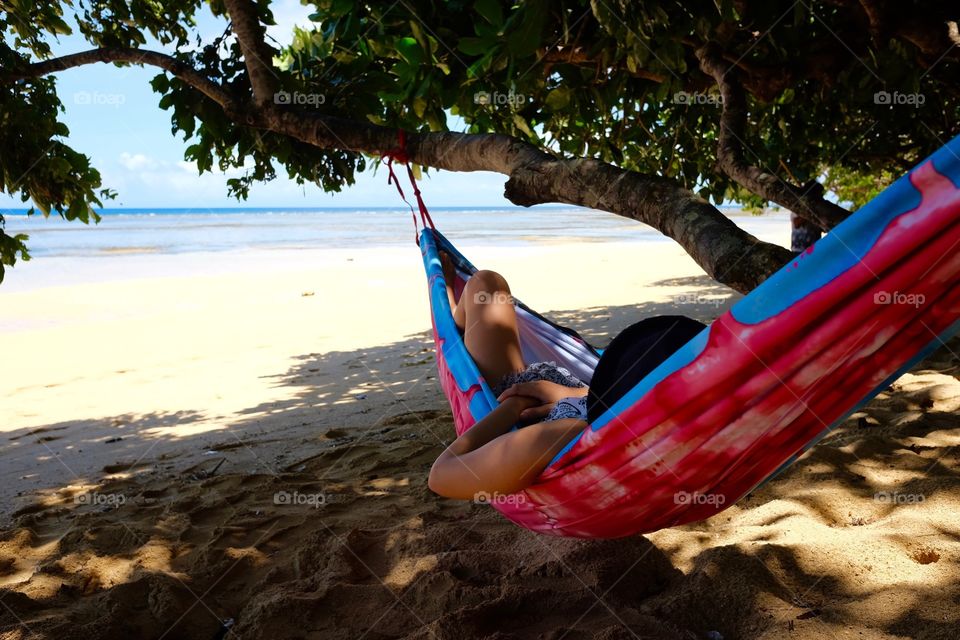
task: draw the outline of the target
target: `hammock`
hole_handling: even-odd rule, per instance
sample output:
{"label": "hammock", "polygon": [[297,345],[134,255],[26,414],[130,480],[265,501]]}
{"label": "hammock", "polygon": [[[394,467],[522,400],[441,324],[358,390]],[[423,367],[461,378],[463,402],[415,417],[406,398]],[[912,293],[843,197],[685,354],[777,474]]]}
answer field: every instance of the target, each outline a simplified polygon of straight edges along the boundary
{"label": "hammock", "polygon": [[[491,500],[491,505],[514,523],[540,533],[574,537],[615,538],[702,520],[722,511],[794,461],[800,454],[960,329],[960,140],[957,136],[750,293],[650,373],[570,443],[549,464],[531,487],[514,495]],[[468,352],[451,315],[439,255],[441,248],[455,258],[457,296],[475,267],[433,226],[408,167],[425,229],[417,236],[426,269],[440,383],[452,409],[457,434],[463,433],[497,406],[497,401]],[[554,323],[517,301],[517,308],[524,361],[555,361],[588,382],[600,353],[575,332]],[[394,152],[387,158],[404,160]]]}

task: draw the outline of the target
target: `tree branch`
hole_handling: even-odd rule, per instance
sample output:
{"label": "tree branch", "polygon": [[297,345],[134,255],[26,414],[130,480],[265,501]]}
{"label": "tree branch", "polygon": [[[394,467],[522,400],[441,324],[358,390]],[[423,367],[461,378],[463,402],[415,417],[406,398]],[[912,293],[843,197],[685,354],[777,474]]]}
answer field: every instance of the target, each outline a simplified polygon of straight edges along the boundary
{"label": "tree branch", "polygon": [[[921,54],[919,62],[924,68],[928,68],[948,56],[955,58],[960,57],[960,51],[952,45],[960,43],[960,38],[957,33],[956,12],[945,5],[926,7],[922,10],[918,10],[915,4],[901,1],[879,0],[829,0],[834,6],[860,10],[867,19],[869,31],[875,43],[880,43],[890,36],[897,37],[915,46]],[[838,37],[848,42],[842,32]]]}
{"label": "tree branch", "polygon": [[35,78],[81,66],[99,62],[106,63],[122,62],[134,64],[155,66],[165,70],[199,91],[228,111],[235,110],[238,106],[234,97],[219,84],[214,82],[189,65],[168,55],[144,49],[115,47],[95,49],[33,63],[22,69],[0,74],[0,80],[13,81]]}
{"label": "tree branch", "polygon": [[747,119],[747,106],[746,97],[742,87],[732,75],[736,72],[722,58],[715,46],[708,44],[696,52],[702,70],[713,77],[720,89],[722,100],[722,108],[717,155],[720,167],[727,175],[743,187],[765,199],[779,204],[816,224],[824,230],[829,230],[849,215],[849,211],[823,198],[823,186],[814,181],[804,186],[794,185],[748,162],[744,153],[744,142]]}
{"label": "tree branch", "polygon": [[264,26],[257,15],[255,5],[248,0],[224,0],[224,4],[233,26],[233,31],[237,37],[244,59],[254,96],[254,101],[258,106],[272,103],[279,84],[272,62],[275,50],[266,43]]}

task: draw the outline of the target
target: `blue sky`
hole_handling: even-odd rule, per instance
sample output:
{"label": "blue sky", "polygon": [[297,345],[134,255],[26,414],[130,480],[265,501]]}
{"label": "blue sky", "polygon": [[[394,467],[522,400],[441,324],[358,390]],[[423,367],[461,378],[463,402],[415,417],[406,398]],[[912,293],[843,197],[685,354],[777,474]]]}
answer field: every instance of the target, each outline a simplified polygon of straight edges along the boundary
{"label": "blue sky", "polygon": [[[157,69],[96,64],[57,73],[58,91],[65,108],[62,119],[70,129],[69,145],[92,158],[93,165],[101,171],[104,185],[118,192],[116,201],[104,203],[109,207],[338,206],[393,206],[402,204],[393,187],[388,187],[384,170],[374,175],[372,168],[358,177],[357,184],[338,194],[327,194],[314,185],[300,186],[283,176],[269,183],[255,186],[246,202],[240,203],[226,196],[225,176],[216,172],[199,175],[194,165],[182,160],[186,142],[171,133],[168,113],[157,106],[160,96],[150,89],[149,80],[158,73]],[[505,176],[485,172],[467,173],[433,172],[423,183],[425,199],[434,206],[512,206],[502,195]],[[281,43],[286,43],[295,23],[306,27],[312,8],[302,6],[298,0],[278,0],[271,5],[278,25],[270,28],[269,33]],[[204,3],[197,30],[208,42],[224,31],[226,22],[212,16]],[[90,49],[91,45],[77,35],[62,38],[53,48],[58,55]],[[0,208],[21,208],[20,200],[0,193]],[[158,43],[148,41],[147,48],[164,49]]]}

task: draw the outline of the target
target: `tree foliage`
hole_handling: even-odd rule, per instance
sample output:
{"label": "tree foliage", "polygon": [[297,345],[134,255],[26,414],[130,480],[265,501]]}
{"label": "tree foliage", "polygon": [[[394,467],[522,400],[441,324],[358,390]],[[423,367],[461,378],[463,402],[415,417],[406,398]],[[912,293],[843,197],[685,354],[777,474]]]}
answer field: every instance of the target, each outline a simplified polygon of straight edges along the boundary
{"label": "tree foliage", "polygon": [[[463,119],[471,133],[502,132],[564,156],[596,158],[628,170],[671,178],[713,202],[734,201],[756,207],[766,203],[768,194],[752,192],[717,168],[722,105],[715,78],[703,71],[697,55],[708,42],[731,69],[725,76],[744,90],[749,113],[743,131],[736,132],[745,158],[759,169],[800,186],[820,181],[854,206],[865,202],[893,178],[954,135],[960,109],[960,50],[956,24],[960,8],[955,2],[820,0],[780,3],[749,0],[636,1],[624,0],[404,0],[398,3],[363,3],[350,0],[315,0],[310,29],[297,28],[286,43],[265,43],[274,59],[275,100],[296,109],[412,131],[446,131],[452,114]],[[31,201],[42,213],[89,221],[103,198],[112,196],[85,155],[70,148],[53,77],[30,73],[31,65],[51,58],[51,39],[70,30],[66,16],[72,14],[84,38],[97,48],[143,47],[150,39],[230,95],[231,107],[219,104],[188,81],[164,70],[151,82],[161,108],[170,111],[172,133],[184,136],[186,159],[196,161],[199,170],[244,168],[244,176],[228,180],[228,193],[244,199],[253,183],[272,179],[278,166],[299,182],[312,182],[331,192],[348,185],[366,164],[364,156],[347,148],[322,148],[248,124],[242,116],[252,103],[250,75],[233,28],[212,42],[198,42],[194,27],[200,1],[66,0],[60,3],[0,2],[0,66],[0,189]],[[0,233],[0,263],[12,264],[17,253],[27,256],[22,239]],[[273,22],[268,0],[250,0],[250,8],[262,25]],[[225,0],[210,0],[212,13],[230,18]]]}
{"label": "tree foliage", "polygon": [[[752,198],[715,169],[720,104],[714,83],[701,72],[693,52],[699,43],[721,42],[725,56],[743,70],[751,100],[748,155],[759,165],[803,183],[820,176],[828,166],[865,176],[909,166],[953,134],[960,106],[956,77],[960,71],[955,54],[927,62],[916,46],[895,37],[871,39],[868,19],[857,3],[679,2],[576,1],[503,3],[493,0],[409,3],[402,9],[358,11],[352,2],[328,2],[315,16],[322,24],[313,32],[299,32],[283,55],[290,71],[332,97],[331,107],[381,123],[410,128],[444,129],[447,110],[464,118],[473,132],[500,131],[567,154],[599,158],[631,170],[672,176],[716,202]],[[900,3],[903,14],[915,11],[929,15],[931,30],[945,29],[949,3]],[[922,106],[884,103],[881,93],[924,96]]]}

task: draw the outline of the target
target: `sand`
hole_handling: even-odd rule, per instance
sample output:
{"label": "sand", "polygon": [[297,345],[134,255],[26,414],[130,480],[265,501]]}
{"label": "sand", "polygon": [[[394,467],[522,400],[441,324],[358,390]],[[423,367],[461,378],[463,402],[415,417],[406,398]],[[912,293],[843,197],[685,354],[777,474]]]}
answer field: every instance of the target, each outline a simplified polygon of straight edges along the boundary
{"label": "sand", "polygon": [[[4,445],[0,451],[0,638],[726,638],[956,638],[960,629],[960,357],[960,341],[943,348],[846,422],[785,473],[709,521],[618,541],[584,541],[543,537],[512,526],[485,505],[442,500],[424,484],[429,465],[452,435],[451,417],[437,386],[421,268],[414,250],[389,249],[218,256],[215,268],[145,278],[130,264],[130,277],[1,294],[6,368],[0,400]],[[601,344],[639,317],[678,310],[707,322],[737,297],[709,280],[674,245],[625,243],[576,246],[580,269],[558,284],[549,274],[567,263],[572,247],[556,244],[517,251],[477,247],[471,257],[506,274],[517,296]]]}

